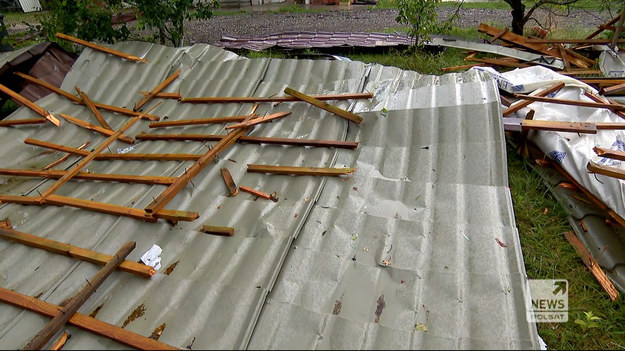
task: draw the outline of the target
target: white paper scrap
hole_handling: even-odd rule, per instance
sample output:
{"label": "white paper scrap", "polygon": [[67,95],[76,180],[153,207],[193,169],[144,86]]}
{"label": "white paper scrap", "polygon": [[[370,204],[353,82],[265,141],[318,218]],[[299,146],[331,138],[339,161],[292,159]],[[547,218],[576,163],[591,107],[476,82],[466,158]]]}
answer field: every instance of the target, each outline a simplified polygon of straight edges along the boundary
{"label": "white paper scrap", "polygon": [[154,244],[149,250],[142,255],[141,260],[144,264],[153,267],[154,269],[158,271],[160,269],[161,265],[161,258],[160,256],[162,252],[162,250],[159,245]]}

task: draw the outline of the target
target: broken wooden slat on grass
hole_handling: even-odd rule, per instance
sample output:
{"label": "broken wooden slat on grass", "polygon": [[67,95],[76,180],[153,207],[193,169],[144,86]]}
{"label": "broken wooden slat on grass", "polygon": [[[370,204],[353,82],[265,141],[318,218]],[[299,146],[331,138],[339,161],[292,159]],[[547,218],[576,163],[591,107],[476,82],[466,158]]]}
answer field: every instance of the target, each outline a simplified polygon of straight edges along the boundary
{"label": "broken wooden slat on grass", "polygon": [[120,51],[116,50],[93,43],[68,35],[61,33],[56,33],[56,36],[61,39],[67,40],[75,43],[81,45],[88,47],[95,50],[103,52],[129,60],[139,62],[148,63],[148,61],[144,59],[131,55],[124,53]]}
{"label": "broken wooden slat on grass", "polygon": [[587,167],[588,171],[594,173],[600,174],[611,177],[625,180],[625,170],[615,167],[597,164],[592,162],[588,162]]}
{"label": "broken wooden slat on grass", "polygon": [[101,270],[97,272],[87,284],[82,287],[77,294],[72,297],[60,310],[58,314],[35,335],[26,345],[24,349],[29,350],[42,349],[45,344],[60,330],[97,289],[117,268],[125,259],[136,246],[136,242],[132,241],[123,245]]}
{"label": "broken wooden slat on grass", "polygon": [[254,173],[261,173],[283,175],[299,175],[326,176],[338,176],[347,175],[355,172],[357,168],[328,168],[308,167],[286,166],[275,166],[267,165],[247,164],[247,172]]}
{"label": "broken wooden slat on grass", "polygon": [[[284,145],[298,146],[331,147],[350,149],[356,149],[359,142],[324,140],[287,138],[258,137],[250,136],[241,136],[236,142],[241,142],[259,144]],[[220,141],[225,135],[203,134],[150,134],[142,132],[134,137],[137,140],[166,140],[189,141]]]}
{"label": "broken wooden slat on grass", "polygon": [[[290,96],[283,96],[281,97],[199,97],[181,98],[179,102],[188,103],[254,103],[277,102],[287,102],[300,101],[300,99]],[[318,100],[338,100],[365,99],[369,99],[373,97],[373,93],[352,93],[348,94],[339,94],[317,95],[309,95]]]}
{"label": "broken wooden slat on grass", "polygon": [[[522,108],[527,106],[533,102],[528,100],[522,100],[524,101],[519,101],[511,105],[503,111],[503,116],[505,117],[521,109]],[[541,91],[535,94],[534,96],[546,96],[561,89],[566,85],[561,82],[548,87]]]}
{"label": "broken wooden slat on grass", "polygon": [[259,197],[276,202],[277,202],[277,199],[271,195],[261,191],[241,185],[239,188],[242,191],[246,192],[255,196]]}
{"label": "broken wooden slat on grass", "polygon": [[133,111],[138,111],[146,104],[151,101],[155,94],[156,94],[165,88],[175,80],[180,75],[181,69],[178,70],[168,77],[165,80],[152,90],[138,102],[134,105]]}
{"label": "broken wooden slat on grass", "polygon": [[263,123],[269,122],[274,120],[277,119],[285,117],[291,114],[290,110],[284,112],[280,112],[261,117],[262,118],[256,118],[253,120],[242,123],[232,125],[224,127],[227,129],[240,128],[252,126]]}
{"label": "broken wooden slat on grass", "polygon": [[[25,245],[48,251],[53,253],[67,256],[94,264],[104,266],[112,257],[112,256],[64,243],[30,234],[17,231],[4,227],[0,227],[0,237]],[[120,265],[118,269],[122,271],[146,278],[153,276],[156,272],[152,267],[139,263],[133,261],[125,260]]]}
{"label": "broken wooden slat on grass", "polygon": [[[96,181],[121,182],[127,183],[148,184],[168,185],[174,183],[176,177],[148,176],[127,175],[121,174],[105,174],[85,172],[78,172],[72,179]],[[52,179],[58,179],[65,175],[68,172],[64,170],[38,171],[34,170],[8,169],[0,168],[0,175],[5,175],[29,177],[38,177]]]}
{"label": "broken wooden slat on grass", "polygon": [[313,97],[302,93],[293,89],[287,87],[284,91],[285,93],[305,102],[322,109],[335,114],[341,117],[358,124],[362,123],[362,117],[346,110],[340,108],[336,106],[331,105]]}
{"label": "broken wooden slat on grass", "polygon": [[[69,320],[68,323],[95,334],[111,339],[128,346],[143,350],[179,350],[179,349],[169,345],[133,332],[79,313],[75,313]],[[28,296],[0,287],[0,301],[24,309],[49,317],[53,317],[61,313],[60,311],[61,307],[32,297]]]}
{"label": "broken wooden slat on grass", "polygon": [[583,262],[598,282],[608,294],[611,301],[616,301],[619,297],[619,293],[600,267],[598,263],[587,250],[581,241],[577,237],[574,232],[570,231],[563,234],[569,242],[576,250],[576,251],[581,258]]}
{"label": "broken wooden slat on grass", "polygon": [[[77,104],[84,104],[84,102],[78,97],[70,93],[52,85],[44,81],[40,80],[36,78],[20,72],[13,72],[17,75],[25,79],[34,84],[38,85],[66,98]],[[137,112],[127,109],[120,107],[94,102],[95,106],[100,109],[105,110],[112,112],[129,116],[133,116],[142,115],[143,119],[154,121],[158,121],[160,117],[150,114],[144,114],[143,116],[141,112]]]}
{"label": "broken wooden slat on grass", "polygon": [[[73,124],[81,127],[87,129],[94,131],[106,136],[112,136],[116,131],[99,126],[94,125],[80,119],[62,113],[58,114],[67,121]],[[123,134],[122,134],[116,139],[129,144],[134,144],[134,139]]]}
{"label": "broken wooden slat on grass", "polygon": [[235,231],[235,229],[231,227],[215,226],[213,226],[203,225],[201,229],[200,228],[200,232],[208,234],[224,236],[233,236]]}
{"label": "broken wooden slat on grass", "polygon": [[230,196],[236,196],[238,193],[238,189],[228,169],[224,167],[220,169],[220,172],[228,190],[229,190]]}
{"label": "broken wooden slat on grass", "polygon": [[607,109],[615,111],[620,110],[625,110],[625,106],[607,103],[601,103],[585,101],[564,99],[551,98],[545,97],[536,96],[519,94],[514,94],[515,97],[520,99],[548,103],[552,103],[566,105],[578,106],[582,107],[601,108]]}
{"label": "broken wooden slat on grass", "polygon": [[0,127],[6,127],[20,125],[26,125],[41,124],[47,122],[47,119],[43,118],[31,118],[29,119],[5,120],[0,121]]}
{"label": "broken wooden slat on grass", "polygon": [[174,126],[202,125],[207,124],[217,124],[235,122],[241,122],[246,119],[250,115],[244,115],[240,116],[236,116],[220,117],[197,119],[193,119],[170,121],[165,121],[150,123],[148,128],[176,127]]}
{"label": "broken wooden slat on grass", "polygon": [[17,93],[5,86],[0,83],[0,91],[8,95],[31,110],[44,118],[52,123],[58,127],[61,125],[60,120],[51,114],[46,110],[39,106]]}
{"label": "broken wooden slat on grass", "polygon": [[[249,130],[249,128],[242,128],[229,133],[203,155],[181,176],[146,207],[145,211],[149,213],[157,212],[160,210],[176,196],[178,192],[182,189],[208,164],[221,152],[230,146],[241,136]],[[254,115],[250,115],[246,120],[252,119]]]}
{"label": "broken wooden slat on grass", "polygon": [[[44,171],[48,170],[57,165],[63,162],[68,159],[71,155],[72,154],[68,154],[64,156],[53,162],[49,164],[43,168]],[[92,142],[88,142],[84,143],[77,148],[78,150],[82,150],[83,149],[91,143]]]}
{"label": "broken wooden slat on grass", "polygon": [[75,89],[81,98],[84,104],[87,106],[94,116],[98,121],[100,123],[101,127],[105,128],[109,130],[113,130],[110,126],[106,121],[101,114],[97,109],[94,104],[89,97],[76,86],[75,85]]}

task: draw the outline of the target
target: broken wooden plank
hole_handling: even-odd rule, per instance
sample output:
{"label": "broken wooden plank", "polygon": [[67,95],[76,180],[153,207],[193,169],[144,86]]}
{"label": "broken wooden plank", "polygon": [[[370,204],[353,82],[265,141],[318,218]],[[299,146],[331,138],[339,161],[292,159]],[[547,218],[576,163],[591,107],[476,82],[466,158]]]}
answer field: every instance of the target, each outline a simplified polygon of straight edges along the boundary
{"label": "broken wooden plank", "polygon": [[[44,167],[43,170],[48,170],[57,165],[63,162],[68,159],[71,155],[72,154],[68,154],[51,163]],[[77,148],[78,150],[82,150],[83,149],[91,143],[92,142],[88,142],[84,143]]]}
{"label": "broken wooden plank", "polygon": [[0,91],[6,94],[31,110],[49,121],[58,127],[61,125],[60,121],[46,110],[39,106],[17,93],[5,86],[0,83]]}
{"label": "broken wooden plank", "polygon": [[254,173],[261,173],[283,175],[299,175],[326,176],[338,176],[347,175],[355,172],[357,168],[332,168],[285,166],[275,166],[267,165],[247,164],[247,172]]}
{"label": "broken wooden plank", "polygon": [[524,119],[522,122],[522,128],[530,130],[556,131],[563,132],[572,132],[579,133],[596,134],[598,129],[596,124],[587,122],[578,122],[556,121],[536,120]]}
{"label": "broken wooden plank", "polygon": [[[285,145],[311,147],[332,147],[350,149],[354,149],[358,147],[358,142],[325,140],[286,138],[256,137],[251,136],[241,136],[236,142],[242,142],[258,144]],[[220,141],[225,135],[203,134],[150,134],[142,132],[134,137],[137,140],[166,140],[189,141]]]}
{"label": "broken wooden plank", "polygon": [[587,162],[587,168],[589,172],[600,174],[611,177],[625,180],[625,170],[615,167],[597,164],[593,162]]}
{"label": "broken wooden plank", "polygon": [[53,344],[50,349],[50,350],[54,351],[62,349],[62,348],[65,344],[69,338],[69,334],[67,332],[63,332],[59,337]]}
{"label": "broken wooden plank", "polygon": [[612,150],[596,146],[596,147],[593,148],[594,152],[599,156],[605,157],[607,158],[620,160],[625,161],[625,152],[616,150]]}
{"label": "broken wooden plank", "polygon": [[233,236],[235,231],[235,229],[231,227],[215,226],[213,226],[203,225],[201,229],[200,228],[200,232],[208,234],[224,236]]}
{"label": "broken wooden plank", "polygon": [[242,191],[252,194],[252,195],[276,202],[277,202],[277,199],[273,196],[264,192],[245,186],[242,185],[238,188]]}
{"label": "broken wooden plank", "polygon": [[518,94],[514,94],[515,97],[521,99],[540,102],[549,103],[568,105],[579,106],[583,107],[600,108],[609,109],[614,111],[619,110],[625,110],[625,106],[606,103],[590,102],[588,101],[574,100],[553,98],[537,96]]}
{"label": "broken wooden plank", "polygon": [[[176,182],[172,184],[155,199],[145,208],[145,211],[149,213],[157,212],[160,210],[176,196],[178,192],[182,189],[208,164],[221,152],[230,146],[241,136],[248,131],[248,128],[242,128],[229,133],[228,135],[223,138],[209,150],[188,169],[184,174],[180,176]],[[253,118],[251,114],[246,121]]]}
{"label": "broken wooden plank", "polygon": [[[25,79],[34,84],[38,85],[66,98],[77,104],[84,104],[84,102],[78,97],[70,93],[52,85],[44,81],[40,80],[36,78],[20,72],[13,72],[17,75]],[[108,111],[129,116],[133,116],[142,115],[143,117],[143,119],[154,121],[158,121],[160,117],[151,114],[147,114],[143,115],[141,112],[137,112],[127,109],[120,107],[99,103],[95,102],[94,104],[97,108]]]}
{"label": "broken wooden plank", "polygon": [[116,253],[110,261],[99,271],[80,289],[78,293],[71,298],[60,310],[60,313],[56,314],[50,322],[43,327],[41,331],[36,334],[26,345],[23,349],[30,350],[41,349],[69,320],[106,279],[110,276],[125,259],[136,246],[136,242],[132,241],[123,245]]}
{"label": "broken wooden plank", "polygon": [[87,106],[94,116],[98,121],[100,123],[101,127],[105,128],[109,130],[113,130],[103,117],[89,97],[76,86],[75,85],[75,89],[81,98],[84,104]]}
{"label": "broken wooden plank", "polygon": [[228,190],[229,190],[230,196],[236,196],[238,193],[238,189],[228,169],[224,167],[220,169],[220,172]]}
{"label": "broken wooden plank", "polygon": [[[112,256],[46,238],[40,237],[32,234],[20,232],[6,227],[0,227],[0,237],[18,243],[36,248],[45,250],[53,253],[67,256],[94,264],[104,266],[112,257]],[[157,273],[152,267],[139,263],[133,261],[125,260],[120,265],[118,269],[122,271],[136,275],[145,278],[149,278]]]}
{"label": "broken wooden plank", "polygon": [[0,121],[0,127],[6,127],[20,125],[29,125],[46,123],[48,119],[42,118],[31,118],[29,119],[5,120]]}
{"label": "broken wooden plank", "polygon": [[[176,177],[150,176],[127,175],[123,174],[105,174],[85,172],[78,172],[72,179],[95,181],[120,182],[128,183],[147,184],[167,185],[171,184],[175,181]],[[30,170],[12,169],[0,168],[0,175],[4,175],[30,177],[38,177],[52,179],[59,179],[69,171],[61,170],[44,171]]]}
{"label": "broken wooden plank", "polygon": [[568,57],[568,56],[563,45],[564,44],[560,44],[558,45],[557,46],[559,51],[562,58],[562,60],[564,64],[564,68],[566,71],[570,71],[572,68],[569,62]]}
{"label": "broken wooden plank", "polygon": [[[67,121],[75,125],[79,126],[83,128],[88,129],[109,137],[113,135],[116,131],[99,126],[94,125],[80,119],[67,115],[63,113],[58,114]],[[122,134],[116,139],[129,144],[134,144],[134,139],[123,134]]]}
{"label": "broken wooden plank", "polygon": [[478,58],[470,58],[464,60],[470,61],[484,63],[491,65],[493,65],[505,67],[522,68],[528,67],[532,66],[530,64],[522,63],[518,61],[515,61],[504,59]]}
{"label": "broken wooden plank", "polygon": [[558,73],[568,76],[577,77],[583,75],[602,75],[602,72],[598,69],[571,69],[568,71],[563,71]]}
{"label": "broken wooden plank", "polygon": [[604,31],[606,29],[605,27],[611,26],[618,22],[621,16],[619,15],[602,25],[599,25],[597,30],[585,38],[587,39],[591,39],[593,38]]}
{"label": "broken wooden plank", "polygon": [[496,34],[492,39],[488,41],[491,45],[492,44],[497,40],[499,39],[505,34],[509,31],[509,28],[506,28],[502,30],[501,29],[500,33]]}
{"label": "broken wooden plank", "polygon": [[[300,99],[290,96],[282,96],[280,97],[195,97],[181,98],[179,102],[188,103],[254,103],[277,102],[285,102],[300,101]],[[365,99],[369,99],[373,97],[373,93],[352,93],[348,94],[339,94],[317,95],[309,95],[318,100],[326,101],[327,100],[338,100]]]}
{"label": "broken wooden plank", "polygon": [[197,119],[187,119],[172,121],[165,121],[150,123],[148,128],[158,128],[180,126],[196,125],[213,124],[217,124],[235,122],[240,122],[246,119],[250,115],[244,115],[240,116],[236,116],[220,117]]}
{"label": "broken wooden plank", "polygon": [[[172,99],[180,100],[182,96],[178,93],[172,92],[159,92],[153,96],[153,98]],[[140,91],[142,92],[138,92],[142,95],[146,96],[151,93],[150,92]]]}
{"label": "broken wooden plank", "polygon": [[146,104],[151,101],[155,94],[156,94],[167,87],[169,85],[180,75],[181,69],[179,69],[168,77],[165,80],[152,90],[138,102],[134,105],[133,111],[138,111]]}
{"label": "broken wooden plank", "polygon": [[611,301],[616,301],[619,297],[619,293],[600,267],[598,263],[587,250],[581,241],[577,237],[574,232],[570,231],[563,234],[569,242],[575,249],[578,254],[581,258],[583,262],[599,283],[608,294]]}
{"label": "broken wooden plank", "polygon": [[[111,339],[128,346],[143,350],[179,350],[179,349],[169,345],[133,332],[96,319],[80,313],[76,313],[69,319],[68,323],[95,334]],[[0,301],[24,309],[49,317],[53,317],[61,313],[60,311],[61,307],[47,302],[0,287]]]}
{"label": "broken wooden plank", "polygon": [[95,50],[103,52],[126,59],[132,61],[148,63],[148,61],[144,59],[116,50],[83,40],[72,36],[61,33],[56,33],[56,37],[73,42],[77,44],[85,46]]}
{"label": "broken wooden plank", "polygon": [[291,112],[289,111],[283,111],[285,112],[280,112],[261,117],[262,118],[256,118],[253,120],[246,122],[232,125],[224,127],[227,129],[230,129],[246,127],[255,125],[272,121],[276,119],[282,118],[287,116],[291,114]]}
{"label": "broken wooden plank", "polygon": [[[523,101],[518,101],[503,111],[503,116],[505,117],[531,104],[533,101],[525,100],[521,100]],[[552,85],[537,93],[533,96],[546,96],[562,89],[566,85],[561,82]]]}
{"label": "broken wooden plank", "polygon": [[362,123],[362,117],[346,110],[340,108],[336,106],[331,105],[313,97],[302,93],[293,89],[287,87],[284,91],[287,95],[290,95],[298,99],[306,102],[312,105],[327,111],[335,114],[341,117],[358,124]]}
{"label": "broken wooden plank", "polygon": [[[123,132],[124,132],[138,122],[142,117],[142,115],[133,117],[99,145],[88,155],[84,157],[75,165],[62,177],[59,179],[41,194],[41,200],[43,200],[55,191],[61,186],[68,181],[83,168],[101,152],[121,136]],[[161,101],[150,109],[147,113],[159,105],[163,101]]]}
{"label": "broken wooden plank", "polygon": [[625,82],[620,84],[613,85],[609,87],[602,87],[598,90],[600,95],[612,94],[616,93],[621,92],[625,89]]}

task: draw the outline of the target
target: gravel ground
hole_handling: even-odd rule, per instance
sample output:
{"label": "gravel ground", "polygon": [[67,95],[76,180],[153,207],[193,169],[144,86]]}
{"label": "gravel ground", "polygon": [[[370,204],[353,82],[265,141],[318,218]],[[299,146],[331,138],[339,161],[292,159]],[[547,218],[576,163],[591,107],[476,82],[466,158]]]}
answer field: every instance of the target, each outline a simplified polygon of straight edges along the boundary
{"label": "gravel ground", "polygon": [[[392,31],[397,30],[400,26],[395,20],[398,10],[372,10],[365,6],[351,6],[352,10],[332,10],[323,12],[307,13],[275,13],[264,11],[223,16],[216,16],[208,20],[188,22],[185,27],[185,44],[204,43],[213,43],[219,41],[222,35],[245,36],[264,35],[295,31],[371,32]],[[482,21],[502,28],[510,25],[510,10],[486,9],[462,9],[456,24],[461,27],[471,27],[476,28]],[[567,26],[596,29],[596,26],[610,19],[609,15],[605,14],[600,19],[598,13],[591,13],[584,11],[575,11],[567,17],[556,17],[554,27]],[[440,9],[439,18],[446,19],[455,9],[446,7]],[[537,15],[541,22],[546,23],[544,12]]]}

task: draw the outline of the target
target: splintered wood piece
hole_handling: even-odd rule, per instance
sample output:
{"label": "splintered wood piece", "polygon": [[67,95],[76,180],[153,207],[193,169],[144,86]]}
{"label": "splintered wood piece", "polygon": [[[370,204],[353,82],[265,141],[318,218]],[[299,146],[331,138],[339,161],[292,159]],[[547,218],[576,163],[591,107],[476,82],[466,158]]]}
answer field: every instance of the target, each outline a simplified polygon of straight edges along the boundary
{"label": "splintered wood piece", "polygon": [[192,119],[172,121],[165,121],[150,123],[148,128],[158,128],[179,126],[196,125],[213,124],[217,124],[235,122],[240,122],[246,119],[250,115],[244,115],[240,116],[219,117],[199,119]]}
{"label": "splintered wood piece", "polygon": [[243,123],[236,124],[224,127],[227,129],[239,128],[251,126],[255,125],[272,121],[276,119],[282,118],[291,114],[290,110],[284,112],[280,112],[254,119],[254,120]]}
{"label": "splintered wood piece", "polygon": [[[68,244],[34,235],[13,230],[6,227],[0,227],[0,237],[25,245],[45,250],[54,253],[67,256],[94,264],[103,266],[112,259],[112,256]],[[146,278],[153,276],[156,272],[152,267],[139,263],[133,261],[125,260],[120,265],[118,269],[122,271]]]}
{"label": "splintered wood piece", "polygon": [[562,43],[557,46],[563,61],[566,72],[571,70],[570,62],[569,64],[568,56]]}
{"label": "splintered wood piece", "polygon": [[594,173],[600,174],[611,177],[625,180],[625,170],[620,169],[620,168],[597,164],[592,162],[588,162],[587,167],[588,171]]}
{"label": "splintered wood piece", "polygon": [[[533,102],[528,100],[523,100],[515,103],[511,105],[503,111],[503,116],[505,117],[521,109],[522,108],[527,106]],[[560,82],[553,85],[535,94],[534,96],[546,96],[562,89],[566,85]]]}
{"label": "splintered wood piece", "polygon": [[[115,132],[115,131],[102,127],[94,125],[80,119],[61,113],[59,115],[66,120],[71,123],[80,127],[94,131],[106,136],[112,136]],[[129,144],[134,144],[134,139],[123,134],[122,134],[116,139]]]}
{"label": "splintered wood piece", "polygon": [[581,241],[577,237],[574,232],[570,231],[563,234],[569,242],[576,250],[583,262],[595,278],[608,294],[611,301],[616,301],[619,297],[619,292],[600,267],[598,263],[587,250]]}
{"label": "splintered wood piece", "polygon": [[[25,79],[34,84],[38,85],[66,98],[77,104],[84,104],[82,99],[72,94],[46,82],[36,78],[20,72],[15,72],[15,74]],[[153,121],[158,121],[160,117],[150,114],[144,114],[143,116],[141,112],[137,112],[127,109],[115,106],[98,103],[94,103],[95,106],[100,109],[105,110],[112,112],[129,116],[133,116],[142,115],[143,117],[145,119]]]}
{"label": "splintered wood piece", "polygon": [[0,127],[6,127],[20,125],[26,125],[41,124],[47,122],[47,119],[43,118],[33,118],[29,119],[8,120],[4,120],[0,121]]}
{"label": "splintered wood piece", "polygon": [[362,117],[353,113],[340,108],[336,106],[331,105],[313,97],[302,93],[295,90],[287,87],[284,91],[287,95],[290,95],[298,99],[306,102],[317,107],[327,111],[335,114],[341,117],[358,124],[362,123]]}
{"label": "splintered wood piece", "polygon": [[497,40],[499,39],[509,31],[509,28],[505,28],[499,33],[494,36],[493,37],[492,39],[488,41],[491,45],[492,44]]}
{"label": "splintered wood piece", "polygon": [[306,167],[284,166],[274,166],[266,165],[248,164],[247,172],[254,173],[262,173],[284,175],[311,175],[316,176],[338,176],[347,175],[355,172],[357,168],[328,168]]}
{"label": "splintered wood piece", "polygon": [[54,342],[50,349],[51,350],[55,351],[56,350],[60,350],[64,346],[67,341],[69,337],[69,335],[67,332],[63,332],[59,338]]}
{"label": "splintered wood piece", "polygon": [[[229,133],[203,155],[182,175],[178,178],[176,182],[172,184],[146,207],[145,211],[149,213],[157,212],[160,210],[176,196],[178,192],[182,189],[208,164],[213,161],[218,154],[230,146],[241,136],[249,130],[249,128],[242,128]],[[251,114],[246,121],[253,118]]]}
{"label": "splintered wood piece", "polygon": [[[143,350],[179,350],[177,348],[150,338],[137,334],[133,332],[79,313],[76,313],[69,319],[68,323],[95,334],[111,339],[128,346]],[[0,288],[0,301],[24,309],[49,317],[54,317],[59,314],[62,307],[25,295],[4,288]]]}
{"label": "splintered wood piece", "polygon": [[56,36],[61,39],[67,40],[75,43],[81,45],[88,47],[95,50],[103,52],[129,60],[134,61],[148,63],[148,61],[144,59],[131,55],[100,45],[93,43],[68,35],[61,33],[56,33]]}
{"label": "splintered wood piece", "polygon": [[[128,183],[149,184],[168,185],[173,183],[177,178],[173,177],[151,176],[141,176],[117,174],[104,174],[84,172],[79,172],[71,179],[98,181],[121,182]],[[64,170],[40,171],[32,170],[10,169],[0,168],[0,175],[5,175],[31,177],[39,177],[51,179],[58,179],[65,175],[68,172]]]}
{"label": "splintered wood piece", "polygon": [[5,86],[0,83],[0,91],[8,95],[12,98],[16,100],[31,110],[49,121],[58,127],[61,125],[60,121],[46,110],[39,106],[17,93]]}
{"label": "splintered wood piece", "polygon": [[620,151],[616,150],[612,150],[600,147],[599,148],[598,146],[593,148],[594,152],[599,156],[605,157],[607,158],[620,160],[625,161],[625,152]]}
{"label": "splintered wood piece", "polygon": [[[44,171],[48,170],[57,165],[63,162],[68,159],[71,155],[72,154],[68,154],[53,162],[43,168]],[[77,148],[78,150],[82,150],[83,149],[91,143],[92,142],[88,142],[84,143]]]}
{"label": "splintered wood piece", "polygon": [[[285,145],[300,146],[331,147],[350,149],[356,149],[359,142],[323,140],[287,138],[256,137],[252,136],[241,136],[236,142],[241,142],[259,144]],[[137,140],[173,140],[184,141],[188,140],[195,141],[220,141],[225,135],[201,134],[150,134],[142,132],[134,137]]]}
{"label": "splintered wood piece", "polygon": [[[201,97],[181,98],[179,102],[188,103],[254,103],[277,102],[286,102],[299,101],[300,99],[290,96],[284,96],[280,97],[270,97],[266,98],[262,97]],[[369,99],[373,97],[373,93],[353,93],[349,94],[341,94],[319,95],[309,95],[318,100],[337,100],[364,99]]]}
{"label": "splintered wood piece", "polygon": [[230,195],[231,196],[235,196],[238,194],[238,190],[236,185],[231,175],[231,174],[227,168],[221,168],[220,171],[223,179],[229,191]]}
{"label": "splintered wood piece", "polygon": [[607,103],[601,103],[585,101],[564,99],[551,98],[545,97],[518,94],[514,94],[515,97],[521,99],[549,103],[578,106],[584,107],[599,108],[603,108],[613,110],[625,110],[625,106]]}
{"label": "splintered wood piece", "polygon": [[597,134],[597,125],[593,123],[585,122],[576,122],[556,121],[534,120],[526,119],[522,121],[522,129],[531,129],[549,131],[571,132],[582,133]]}
{"label": "splintered wood piece", "polygon": [[276,199],[271,196],[271,195],[258,190],[241,185],[239,188],[240,190],[265,199],[270,200],[276,201]]}
{"label": "splintered wood piece", "polygon": [[94,116],[98,121],[102,127],[107,129],[109,130],[113,130],[103,117],[100,112],[99,112],[90,98],[76,86],[75,85],[75,89],[81,98],[84,104],[87,106]]}
{"label": "splintered wood piece", "polygon": [[133,111],[138,111],[154,97],[154,95],[158,93],[172,83],[175,79],[179,77],[181,69],[179,69],[171,75],[151,91],[138,102],[134,105]]}
{"label": "splintered wood piece", "polygon": [[0,202],[13,203],[25,205],[44,205],[65,206],[79,208],[108,214],[128,217],[149,222],[155,222],[160,218],[175,221],[192,221],[198,218],[199,214],[195,212],[168,210],[161,210],[155,213],[149,214],[143,210],[111,204],[62,196],[52,194],[42,202],[40,197],[4,195],[0,195]]}
{"label": "splintered wood piece", "polygon": [[235,231],[235,229],[231,227],[215,226],[213,226],[203,225],[201,229],[200,228],[200,232],[208,234],[223,236],[233,236]]}
{"label": "splintered wood piece", "polygon": [[60,312],[36,335],[27,344],[24,349],[29,350],[42,349],[45,344],[61,329],[86,301],[106,279],[124,260],[136,246],[136,242],[132,241],[125,244],[114,256],[89,282],[73,297],[69,301],[65,306],[61,307]]}
{"label": "splintered wood piece", "polygon": [[[101,152],[107,147],[121,136],[123,132],[131,127],[143,117],[140,115],[132,118],[105,140],[95,149],[82,159],[63,176],[59,179],[47,189],[44,192],[41,196],[41,200],[44,200],[61,186],[68,181],[83,168]],[[152,109],[159,105],[157,104]]]}

